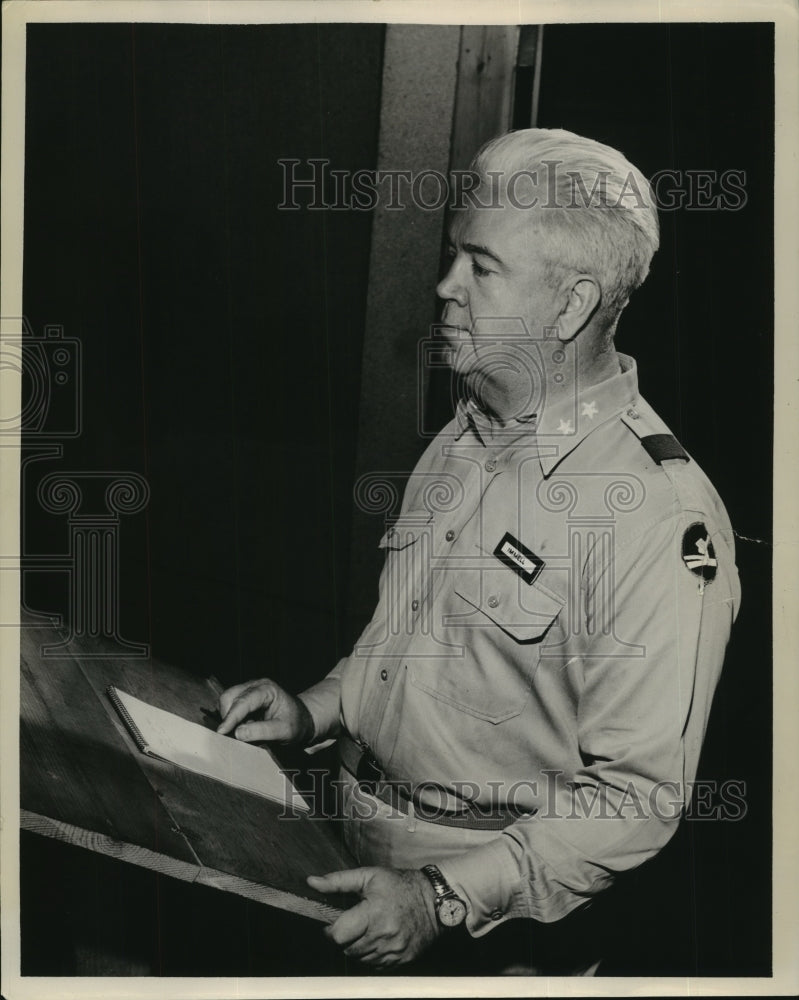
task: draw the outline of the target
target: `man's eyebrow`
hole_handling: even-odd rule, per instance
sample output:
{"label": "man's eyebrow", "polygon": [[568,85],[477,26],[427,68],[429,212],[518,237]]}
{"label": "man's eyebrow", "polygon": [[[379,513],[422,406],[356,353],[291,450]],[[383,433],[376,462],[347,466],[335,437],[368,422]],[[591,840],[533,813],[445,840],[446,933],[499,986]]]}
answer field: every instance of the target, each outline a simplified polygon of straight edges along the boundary
{"label": "man's eyebrow", "polygon": [[464,250],[470,253],[488,257],[498,264],[501,268],[506,269],[506,266],[503,260],[496,254],[488,248],[482,245],[471,243],[465,243],[462,245]]}

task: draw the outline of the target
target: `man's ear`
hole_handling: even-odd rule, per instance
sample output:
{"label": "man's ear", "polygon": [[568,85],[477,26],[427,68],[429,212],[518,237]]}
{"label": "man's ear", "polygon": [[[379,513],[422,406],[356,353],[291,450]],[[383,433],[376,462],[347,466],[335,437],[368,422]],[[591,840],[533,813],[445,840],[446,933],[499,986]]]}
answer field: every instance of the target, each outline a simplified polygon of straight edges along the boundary
{"label": "man's ear", "polygon": [[563,289],[563,306],[557,320],[558,338],[565,343],[572,340],[590,321],[601,301],[601,288],[596,278],[588,273],[570,277],[567,285]]}

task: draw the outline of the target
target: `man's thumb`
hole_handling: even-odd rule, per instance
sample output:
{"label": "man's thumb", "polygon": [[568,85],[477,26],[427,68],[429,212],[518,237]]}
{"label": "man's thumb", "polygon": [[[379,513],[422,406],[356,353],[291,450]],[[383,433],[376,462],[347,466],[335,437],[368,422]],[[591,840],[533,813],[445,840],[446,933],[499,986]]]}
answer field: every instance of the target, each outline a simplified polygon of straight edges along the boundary
{"label": "man's thumb", "polygon": [[328,893],[344,893],[348,892],[362,894],[364,891],[375,869],[369,868],[358,868],[347,870],[337,871],[321,876],[312,875],[307,877],[308,884],[317,891]]}
{"label": "man's thumb", "polygon": [[266,721],[262,722],[251,722],[243,723],[235,729],[234,734],[235,738],[244,742],[274,741],[284,738],[286,734],[286,727],[279,722]]}

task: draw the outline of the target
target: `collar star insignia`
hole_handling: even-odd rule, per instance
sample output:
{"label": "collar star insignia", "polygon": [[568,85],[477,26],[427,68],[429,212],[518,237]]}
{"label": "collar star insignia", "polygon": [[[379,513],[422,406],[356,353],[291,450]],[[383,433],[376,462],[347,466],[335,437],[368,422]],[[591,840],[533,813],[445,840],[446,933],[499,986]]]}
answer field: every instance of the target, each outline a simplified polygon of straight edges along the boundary
{"label": "collar star insignia", "polygon": [[574,429],[571,420],[560,420],[558,428],[558,431],[563,434],[569,434],[573,433]]}
{"label": "collar star insignia", "polygon": [[588,417],[589,419],[593,420],[598,411],[595,401],[591,401],[590,403],[582,403],[582,416]]}

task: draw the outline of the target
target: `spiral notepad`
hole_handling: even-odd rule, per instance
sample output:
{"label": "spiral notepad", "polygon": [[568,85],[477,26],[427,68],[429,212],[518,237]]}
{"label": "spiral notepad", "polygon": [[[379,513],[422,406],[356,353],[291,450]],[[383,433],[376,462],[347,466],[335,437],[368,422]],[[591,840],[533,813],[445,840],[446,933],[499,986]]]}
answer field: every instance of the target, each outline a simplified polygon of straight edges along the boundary
{"label": "spiral notepad", "polygon": [[288,805],[294,809],[306,811],[310,808],[266,750],[220,734],[142,701],[115,687],[108,687],[107,694],[141,752],[205,776]]}

